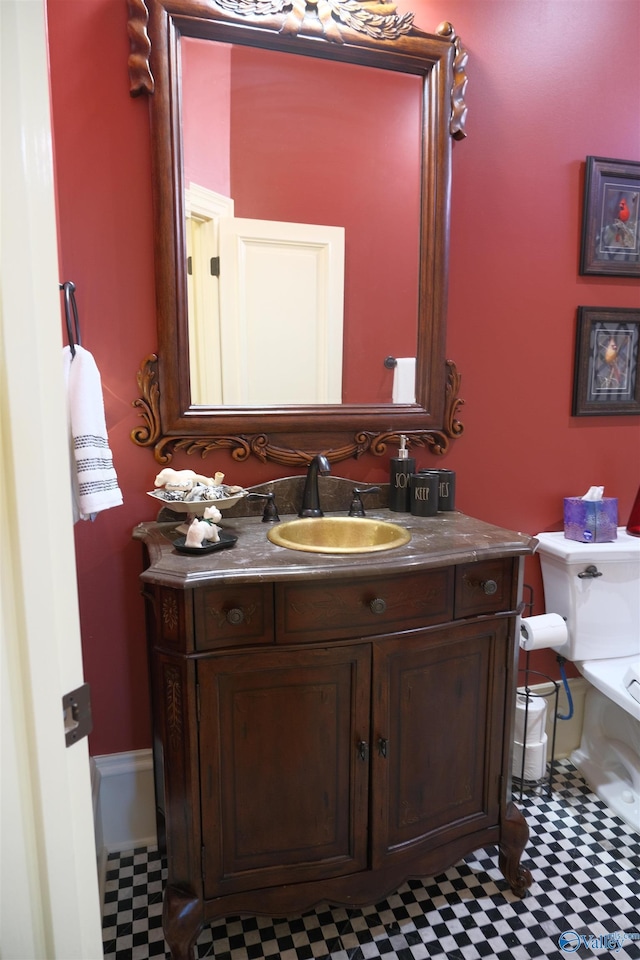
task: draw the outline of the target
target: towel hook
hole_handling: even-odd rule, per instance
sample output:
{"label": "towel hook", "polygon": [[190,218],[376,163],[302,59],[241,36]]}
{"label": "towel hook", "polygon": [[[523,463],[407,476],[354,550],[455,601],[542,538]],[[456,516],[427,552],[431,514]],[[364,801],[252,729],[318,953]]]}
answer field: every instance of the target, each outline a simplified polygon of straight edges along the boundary
{"label": "towel hook", "polygon": [[[75,358],[75,347],[81,345],[81,340],[79,320],[77,306],[75,298],[75,284],[69,280],[59,284],[59,288],[64,291],[64,301],[65,317],[68,341],[72,358]],[[72,316],[73,318],[73,327],[72,324]]]}
{"label": "towel hook", "polygon": [[397,359],[392,356],[387,356],[383,362],[386,369],[394,369],[397,365]]}

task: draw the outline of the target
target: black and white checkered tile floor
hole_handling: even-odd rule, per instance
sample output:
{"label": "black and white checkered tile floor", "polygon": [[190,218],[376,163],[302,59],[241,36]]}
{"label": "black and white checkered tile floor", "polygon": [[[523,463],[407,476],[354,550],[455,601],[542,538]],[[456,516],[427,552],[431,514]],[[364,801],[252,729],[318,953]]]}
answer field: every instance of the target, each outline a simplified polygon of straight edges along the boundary
{"label": "black and white checkered tile floor", "polygon": [[[530,839],[522,861],[534,875],[531,889],[522,901],[511,893],[498,870],[495,848],[480,850],[438,877],[409,882],[386,900],[363,909],[324,908],[289,919],[229,918],[204,929],[196,945],[196,959],[257,960],[264,957],[285,960],[366,960],[379,957],[402,960],[523,960],[535,958],[601,957],[640,960],[640,836],[629,829],[594,796],[568,761],[557,763],[552,793],[525,792],[521,804],[530,828]],[[156,849],[138,849],[109,857],[103,925],[104,960],[146,960],[153,957],[168,958],[161,928],[163,872]]]}

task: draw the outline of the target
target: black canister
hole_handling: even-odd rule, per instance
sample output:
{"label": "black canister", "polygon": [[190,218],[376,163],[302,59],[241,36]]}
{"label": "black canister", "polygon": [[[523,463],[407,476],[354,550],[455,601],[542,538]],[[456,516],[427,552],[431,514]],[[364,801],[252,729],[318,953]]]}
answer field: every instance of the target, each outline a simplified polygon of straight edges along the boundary
{"label": "black canister", "polygon": [[434,516],[438,510],[438,494],[440,478],[437,471],[421,471],[411,476],[410,493],[410,513],[416,516]]}
{"label": "black canister", "polygon": [[438,494],[439,506],[439,510],[444,511],[451,511],[455,510],[455,495],[456,475],[453,470],[445,469],[439,469],[437,472],[439,476],[439,489]]}

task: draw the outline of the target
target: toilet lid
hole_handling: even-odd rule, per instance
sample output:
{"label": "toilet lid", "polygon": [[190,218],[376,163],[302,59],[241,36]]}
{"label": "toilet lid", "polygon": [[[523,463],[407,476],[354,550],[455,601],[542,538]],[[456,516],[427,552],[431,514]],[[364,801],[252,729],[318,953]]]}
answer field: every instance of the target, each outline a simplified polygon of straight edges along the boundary
{"label": "toilet lid", "polygon": [[550,555],[566,561],[580,563],[594,563],[598,561],[617,562],[626,562],[633,561],[640,564],[640,538],[629,535],[623,527],[617,529],[617,537],[615,541],[599,543],[584,543],[565,538],[564,532],[544,532],[536,534],[536,538],[539,542],[534,552]]}

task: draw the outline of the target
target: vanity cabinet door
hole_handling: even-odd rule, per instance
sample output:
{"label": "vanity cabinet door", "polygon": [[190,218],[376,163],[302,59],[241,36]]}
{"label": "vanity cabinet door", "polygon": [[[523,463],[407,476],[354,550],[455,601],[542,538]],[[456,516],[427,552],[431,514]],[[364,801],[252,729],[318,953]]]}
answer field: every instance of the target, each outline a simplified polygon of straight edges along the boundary
{"label": "vanity cabinet door", "polygon": [[204,890],[205,899],[262,887],[296,883],[357,872],[367,868],[367,854],[371,645],[355,644],[332,649],[264,651],[202,659],[197,664],[200,705],[200,755]]}
{"label": "vanity cabinet door", "polygon": [[372,763],[372,801],[373,819],[372,856],[374,868],[422,852],[498,823],[508,641],[508,632],[512,622],[506,618],[449,626],[374,642],[374,685]]}

